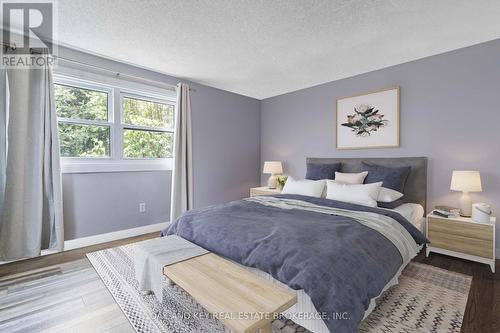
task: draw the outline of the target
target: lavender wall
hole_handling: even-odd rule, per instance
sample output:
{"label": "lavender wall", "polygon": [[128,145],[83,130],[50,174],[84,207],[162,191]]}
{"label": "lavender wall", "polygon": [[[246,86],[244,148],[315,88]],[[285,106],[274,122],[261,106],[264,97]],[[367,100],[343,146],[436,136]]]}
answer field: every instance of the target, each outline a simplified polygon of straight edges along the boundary
{"label": "lavender wall", "polygon": [[212,88],[196,85],[197,91],[191,94],[192,110],[193,136],[194,200],[195,208],[229,201],[249,196],[250,187],[258,186],[260,178],[260,102],[254,99]]}
{"label": "lavender wall", "polygon": [[[189,84],[196,90],[191,93],[193,137],[194,206],[198,207],[230,201],[247,196],[250,187],[258,185],[260,180],[260,101],[248,97],[193,83]],[[171,172],[130,172],[79,174],[63,174],[64,219],[66,240],[94,235],[168,221],[170,208],[170,193]],[[62,47],[58,50],[60,56],[116,71],[176,85],[181,79],[117,62],[67,48]],[[141,214],[138,211],[139,202],[146,202],[148,212]]]}
{"label": "lavender wall", "polygon": [[[449,191],[452,169],[476,169],[481,171],[483,192],[472,194],[473,201],[483,201],[491,204],[496,215],[500,217],[500,39],[490,42],[348,78],[267,99],[261,101],[261,162],[267,160],[283,160],[285,164],[285,173],[299,177],[305,176],[305,160],[306,156],[319,157],[370,157],[425,156],[429,157],[428,190],[428,207],[438,204],[458,204],[459,193]],[[397,85],[401,86],[401,148],[340,151],[335,149],[334,115],[336,98]],[[497,246],[500,246],[500,237],[497,231]]]}

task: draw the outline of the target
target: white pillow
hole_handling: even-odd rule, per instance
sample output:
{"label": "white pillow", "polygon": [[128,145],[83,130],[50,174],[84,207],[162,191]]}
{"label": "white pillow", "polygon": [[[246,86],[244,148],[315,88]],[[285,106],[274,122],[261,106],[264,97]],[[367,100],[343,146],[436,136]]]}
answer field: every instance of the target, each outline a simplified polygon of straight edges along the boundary
{"label": "white pillow", "polygon": [[363,184],[364,180],[368,174],[368,170],[360,173],[347,173],[335,172],[335,181],[347,184]]}
{"label": "white pillow", "polygon": [[384,202],[389,203],[387,202],[392,202],[401,198],[404,194],[397,191],[389,188],[381,187],[380,190],[377,200],[379,202]]}
{"label": "white pillow", "polygon": [[329,199],[358,204],[366,206],[375,207],[377,206],[377,200],[382,183],[382,182],[373,183],[369,184],[344,184],[336,182],[337,181],[327,180],[327,191],[326,198]]}
{"label": "white pillow", "polygon": [[326,184],[326,180],[296,180],[289,176],[287,180],[281,193],[284,194],[294,194],[315,197],[321,197],[323,193]]}

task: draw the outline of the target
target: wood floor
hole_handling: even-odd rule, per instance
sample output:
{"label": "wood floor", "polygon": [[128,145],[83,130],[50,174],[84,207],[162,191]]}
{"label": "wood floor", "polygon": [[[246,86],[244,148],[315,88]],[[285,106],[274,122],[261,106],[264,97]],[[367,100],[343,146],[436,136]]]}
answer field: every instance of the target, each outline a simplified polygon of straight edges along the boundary
{"label": "wood floor", "polygon": [[[112,247],[157,236],[156,233],[68,252],[0,266],[0,332],[97,332],[126,333],[134,331],[108,291],[86,258],[85,253],[108,247]],[[497,259],[497,273],[492,275],[489,266],[436,254],[426,258],[423,252],[414,260],[424,263],[473,276],[473,279],[461,332],[487,333],[500,332],[500,263]]]}
{"label": "wood floor", "polygon": [[159,236],[159,232],[156,232],[128,238],[77,249],[43,256],[9,263],[0,265],[0,277],[7,275],[24,272],[31,270],[64,263],[86,258],[86,253],[119,246],[152,238]]}
{"label": "wood floor", "polygon": [[0,305],[0,332],[102,332],[131,333],[135,332],[125,316],[87,259],[80,260],[40,269],[22,274],[0,278]]}
{"label": "wood floor", "polygon": [[43,332],[85,332],[134,333],[134,330],[86,257],[86,253],[157,237],[159,233],[153,233],[98,245],[6,264],[0,266],[0,332],[24,332],[28,333]]}

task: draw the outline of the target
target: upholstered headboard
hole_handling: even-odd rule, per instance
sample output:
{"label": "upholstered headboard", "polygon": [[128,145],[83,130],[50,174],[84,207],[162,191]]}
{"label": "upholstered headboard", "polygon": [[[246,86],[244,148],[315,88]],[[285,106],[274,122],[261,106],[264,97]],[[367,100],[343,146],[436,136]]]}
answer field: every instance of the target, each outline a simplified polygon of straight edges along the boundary
{"label": "upholstered headboard", "polygon": [[307,158],[307,162],[318,163],[342,163],[342,172],[362,172],[362,162],[370,163],[390,167],[410,166],[411,168],[404,190],[404,200],[408,202],[419,203],[426,209],[427,181],[427,157],[397,157],[393,158]]}

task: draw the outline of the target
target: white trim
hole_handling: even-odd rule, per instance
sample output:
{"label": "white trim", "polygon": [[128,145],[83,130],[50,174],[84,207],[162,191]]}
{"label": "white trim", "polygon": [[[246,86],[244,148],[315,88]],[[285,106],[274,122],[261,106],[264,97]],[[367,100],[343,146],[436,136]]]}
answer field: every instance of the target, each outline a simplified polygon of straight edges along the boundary
{"label": "white trim", "polygon": [[153,132],[164,133],[174,133],[174,130],[169,128],[155,127],[142,126],[138,125],[125,124],[121,124],[121,130],[136,130]]}
{"label": "white trim", "polygon": [[[63,253],[67,251],[112,241],[141,235],[154,232],[158,232],[166,228],[169,224],[169,222],[163,222],[165,223],[160,223],[149,225],[118,231],[97,235],[86,237],[70,240],[64,242],[64,252],[60,252],[46,249],[42,250],[40,256],[43,256],[58,253]],[[18,260],[6,261],[0,261],[0,265],[22,260],[29,259],[27,258],[23,258]]]}
{"label": "white trim", "polygon": [[115,160],[107,158],[99,159],[100,158],[93,159],[63,158],[61,164],[61,169],[63,174],[82,173],[93,173],[116,172],[129,172],[152,171],[171,171],[173,163],[172,158],[164,159],[131,159]]}
{"label": "white trim", "polygon": [[121,126],[122,119],[121,118],[121,108],[122,108],[119,88],[113,88],[113,101],[114,105],[113,114],[114,119],[116,119],[115,125],[112,129],[113,140],[111,143],[111,147],[112,155],[115,161],[123,159],[123,132]]}
{"label": "white trim", "polygon": [[470,217],[461,217],[463,216],[450,217],[448,218],[433,214],[433,212],[430,212],[427,217],[431,217],[431,218],[444,220],[449,221],[456,221],[473,224],[479,224],[492,225],[494,226],[496,222],[496,217],[494,216],[490,216],[490,221],[488,222],[481,222],[475,221]]}
{"label": "white trim", "polygon": [[481,262],[479,263],[489,264],[493,261],[495,261],[493,259],[485,258],[477,256],[450,250],[435,247],[431,246],[427,246],[426,251],[427,249],[427,253],[434,252],[434,253],[438,253],[460,258],[472,261]]}
{"label": "white trim", "polygon": [[[155,92],[143,91],[131,89],[124,88],[120,88],[121,97],[129,98],[131,99],[135,99],[148,102],[153,102],[162,104],[171,105],[175,107],[176,101],[176,95],[159,94]],[[123,101],[120,102],[123,104]]]}
{"label": "white trim", "polygon": [[125,88],[121,85],[110,85],[108,82],[100,83],[95,80],[82,79],[62,74],[55,75],[56,84],[104,92],[108,97],[108,120],[86,120],[62,118],[58,118],[58,122],[82,125],[90,125],[105,126],[109,128],[109,156],[84,158],[74,157],[64,157],[61,159],[62,173],[89,173],[114,172],[159,171],[172,170],[172,158],[136,158],[127,158],[123,156],[123,134],[125,130],[140,130],[157,132],[162,133],[174,133],[174,129],[168,128],[157,128],[127,124],[123,124],[123,98],[132,98],[175,106],[175,97],[169,94],[162,94],[156,91],[132,89],[136,86],[126,87]]}
{"label": "white trim", "polygon": [[114,91],[112,86],[91,81],[87,81],[76,78],[72,78],[55,74],[54,77],[54,84],[63,86],[71,88],[72,87],[87,90],[105,93],[107,96],[107,120],[89,120],[85,119],[69,118],[57,117],[58,122],[70,123],[74,124],[95,125],[113,126],[115,122],[115,117],[113,113],[114,107],[114,103],[113,99]]}
{"label": "white trim", "polygon": [[144,94],[156,96],[162,99],[174,101],[176,100],[176,86],[168,84],[169,87],[163,87],[164,82],[159,82],[162,86],[155,85],[151,80],[138,82],[139,80],[131,78],[130,76],[125,74],[121,76],[117,73],[110,74],[101,70],[92,70],[87,66],[66,61],[64,59],[58,58],[58,64],[54,74],[58,77],[65,77],[71,80],[74,78],[80,78],[80,80],[97,82],[116,87],[123,91],[132,92],[136,92],[140,95]]}
{"label": "white trim", "polygon": [[165,223],[160,223],[149,225],[118,231],[102,234],[86,237],[70,240],[64,242],[64,251],[72,250],[75,249],[94,245],[122,239],[141,235],[154,232],[158,232],[168,226],[169,222],[163,222]]}
{"label": "white trim", "polygon": [[471,255],[459,252],[434,247],[427,245],[426,250],[426,257],[428,257],[431,252],[438,253],[455,257],[490,265],[492,272],[495,273],[495,259],[484,258],[479,256]]}
{"label": "white trim", "polygon": [[105,121],[94,120],[90,120],[71,118],[66,118],[58,117],[58,122],[61,123],[70,124],[83,125],[104,126],[111,127],[112,123]]}

